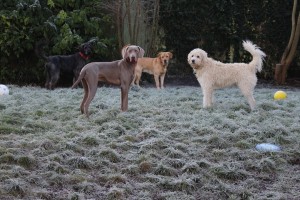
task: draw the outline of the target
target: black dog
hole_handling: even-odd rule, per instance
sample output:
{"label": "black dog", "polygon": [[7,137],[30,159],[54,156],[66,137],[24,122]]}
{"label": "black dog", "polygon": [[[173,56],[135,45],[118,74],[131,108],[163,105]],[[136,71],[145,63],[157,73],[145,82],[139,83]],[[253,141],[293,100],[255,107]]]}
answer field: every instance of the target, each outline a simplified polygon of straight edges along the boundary
{"label": "black dog", "polygon": [[55,86],[58,81],[61,72],[67,73],[73,75],[73,83],[76,81],[82,68],[87,62],[92,52],[92,49],[94,40],[91,40],[87,42],[82,44],[81,44],[78,49],[80,51],[76,53],[71,55],[62,55],[46,56],[43,50],[43,46],[45,45],[45,42],[38,42],[36,45],[35,51],[38,57],[43,58],[46,62],[45,66],[46,74],[46,80],[45,87],[48,89],[53,90]]}

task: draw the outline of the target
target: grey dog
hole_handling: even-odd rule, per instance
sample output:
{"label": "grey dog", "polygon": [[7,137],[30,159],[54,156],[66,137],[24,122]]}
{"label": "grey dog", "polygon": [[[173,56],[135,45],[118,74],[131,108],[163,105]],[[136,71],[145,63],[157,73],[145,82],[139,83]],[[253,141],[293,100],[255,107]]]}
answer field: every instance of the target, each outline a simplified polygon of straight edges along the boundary
{"label": "grey dog", "polygon": [[84,90],[84,96],[82,102],[80,106],[81,113],[89,117],[88,108],[90,104],[96,93],[98,85],[98,81],[120,86],[121,88],[121,111],[127,111],[128,107],[128,94],[130,86],[134,77],[134,72],[138,58],[144,57],[144,51],[141,47],[133,45],[128,45],[122,48],[122,55],[123,59],[111,62],[93,62],[88,64],[83,67],[80,73],[79,77],[72,87],[73,89],[81,80]]}
{"label": "grey dog", "polygon": [[91,40],[87,42],[82,44],[78,47],[78,52],[74,54],[68,55],[62,55],[46,56],[43,50],[43,46],[45,45],[45,42],[38,42],[36,45],[35,51],[38,57],[43,58],[41,59],[45,60],[46,80],[45,87],[48,89],[53,90],[55,87],[59,79],[60,75],[61,71],[62,72],[73,75],[73,83],[78,78],[80,71],[87,62],[87,61],[92,53],[92,49],[94,41],[96,40]]}

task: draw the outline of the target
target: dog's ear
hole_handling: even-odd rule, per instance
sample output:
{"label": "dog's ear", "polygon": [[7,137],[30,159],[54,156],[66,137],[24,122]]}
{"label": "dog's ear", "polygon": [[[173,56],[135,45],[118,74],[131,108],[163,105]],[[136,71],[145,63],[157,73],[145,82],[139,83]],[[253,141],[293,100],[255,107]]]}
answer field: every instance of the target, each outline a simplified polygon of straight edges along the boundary
{"label": "dog's ear", "polygon": [[127,51],[130,45],[128,45],[130,44],[126,45],[122,48],[121,52],[122,56],[123,59],[128,57],[128,51]]}
{"label": "dog's ear", "polygon": [[160,58],[162,53],[163,52],[159,52],[157,55],[158,58]]}
{"label": "dog's ear", "polygon": [[173,57],[173,53],[169,52],[168,53],[171,60]]}
{"label": "dog's ear", "polygon": [[91,39],[87,42],[85,43],[88,43],[90,45],[94,45],[98,40],[98,38],[93,38]]}
{"label": "dog's ear", "polygon": [[207,61],[208,56],[206,52],[204,51],[202,51],[201,54],[202,54],[201,57],[201,62],[203,63]]}
{"label": "dog's ear", "polygon": [[84,43],[80,44],[80,45],[76,47],[76,50],[80,51],[84,50],[84,47],[88,44],[85,43]]}
{"label": "dog's ear", "polygon": [[140,58],[144,57],[144,53],[145,53],[144,49],[142,49],[142,48],[138,46],[139,51],[138,56]]}

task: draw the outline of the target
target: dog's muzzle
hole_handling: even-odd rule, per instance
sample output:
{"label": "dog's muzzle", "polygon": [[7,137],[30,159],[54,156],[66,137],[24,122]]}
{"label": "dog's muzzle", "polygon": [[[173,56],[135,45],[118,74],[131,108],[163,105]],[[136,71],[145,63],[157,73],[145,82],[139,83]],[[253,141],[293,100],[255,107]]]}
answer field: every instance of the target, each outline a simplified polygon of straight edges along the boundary
{"label": "dog's muzzle", "polygon": [[137,62],[137,58],[134,56],[129,56],[131,57],[127,57],[126,61],[130,63],[136,63]]}
{"label": "dog's muzzle", "polygon": [[90,55],[91,53],[91,51],[89,50],[85,50],[84,54],[85,52],[85,55]]}
{"label": "dog's muzzle", "polygon": [[90,55],[92,53],[92,49],[90,45],[85,45],[83,49],[84,51],[85,56],[86,55]]}
{"label": "dog's muzzle", "polygon": [[130,58],[130,62],[136,62],[136,57],[135,56],[131,56]]}
{"label": "dog's muzzle", "polygon": [[195,60],[191,60],[193,65],[194,63],[195,65]]}

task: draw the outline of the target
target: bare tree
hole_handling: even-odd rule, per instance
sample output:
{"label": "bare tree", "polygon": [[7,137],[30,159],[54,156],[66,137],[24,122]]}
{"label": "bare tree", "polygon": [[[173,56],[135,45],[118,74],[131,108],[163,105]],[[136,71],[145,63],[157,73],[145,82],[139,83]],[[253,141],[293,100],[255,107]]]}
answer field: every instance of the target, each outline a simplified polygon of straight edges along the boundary
{"label": "bare tree", "polygon": [[151,56],[155,53],[157,49],[156,50],[158,39],[158,33],[159,27],[158,23],[159,19],[160,0],[120,0],[114,1],[108,0],[100,3],[100,7],[105,9],[109,11],[114,16],[117,31],[119,47],[120,49],[126,44],[136,44],[141,46],[146,50],[146,55]]}
{"label": "bare tree", "polygon": [[117,9],[115,13],[116,19],[115,18],[117,27],[118,40],[119,48],[120,50],[124,45],[124,41],[123,36],[124,38],[123,30],[124,20],[123,20],[124,18],[122,12],[123,14],[122,10],[123,12],[123,7],[122,0],[118,0],[117,3],[116,7]]}
{"label": "bare tree", "polygon": [[108,0],[106,1],[100,2],[100,3],[96,5],[98,6],[100,10],[102,8],[110,12],[113,17],[115,21],[117,34],[119,49],[121,49],[124,45],[124,21],[126,14],[124,11],[123,0],[118,0],[112,1]]}
{"label": "bare tree", "polygon": [[300,33],[300,12],[298,13],[298,17],[296,20],[297,8],[297,0],[294,0],[292,15],[292,28],[290,38],[288,44],[283,53],[281,60],[279,64],[276,64],[275,70],[275,74],[274,78],[278,84],[284,84],[286,80],[287,76],[287,72],[293,59],[294,59],[299,39]]}
{"label": "bare tree", "polygon": [[156,49],[155,48],[155,42],[156,42],[158,38],[156,37],[158,36],[159,24],[158,25],[159,20],[160,2],[159,0],[155,0],[153,4],[153,10],[152,21],[151,32],[149,40],[150,40],[149,43],[148,54],[153,55]]}

